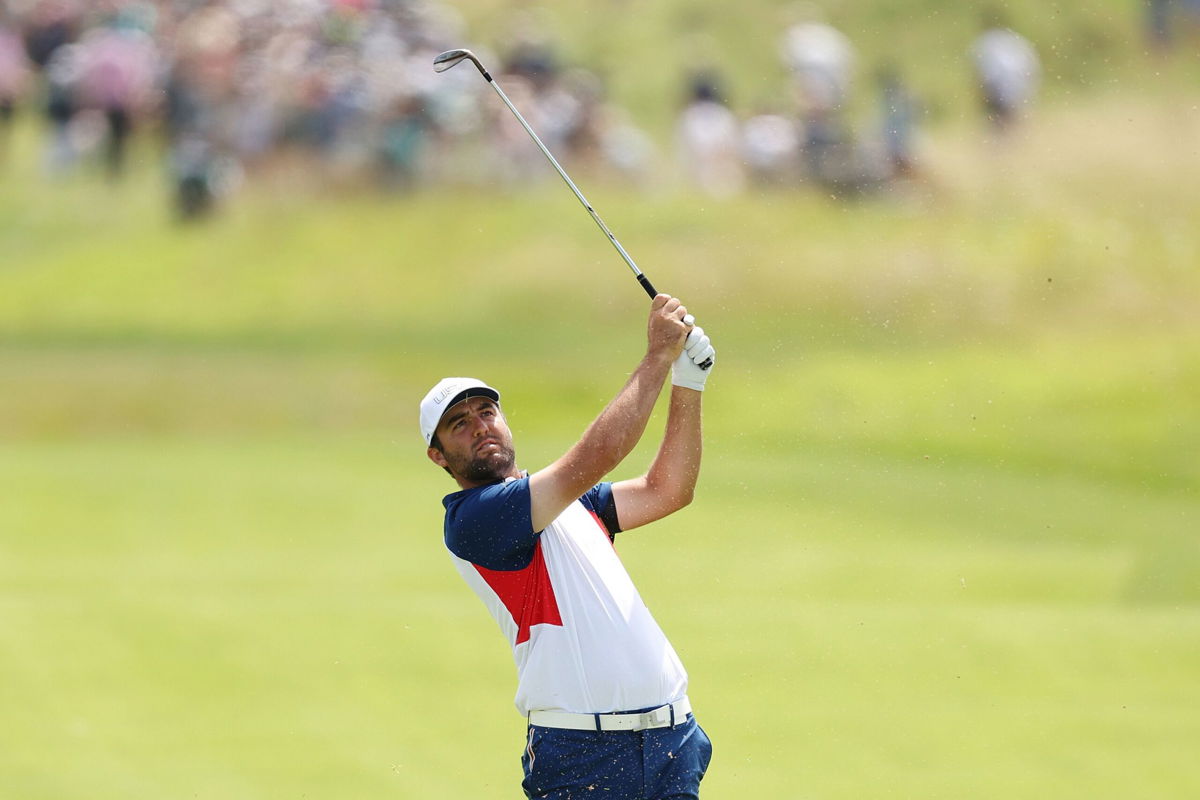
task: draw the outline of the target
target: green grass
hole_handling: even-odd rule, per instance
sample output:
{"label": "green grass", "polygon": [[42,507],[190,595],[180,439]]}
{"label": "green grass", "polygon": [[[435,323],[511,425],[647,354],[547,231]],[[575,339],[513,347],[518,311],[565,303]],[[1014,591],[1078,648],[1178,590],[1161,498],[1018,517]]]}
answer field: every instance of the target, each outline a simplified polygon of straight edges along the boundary
{"label": "green grass", "polygon": [[[1200,251],[1196,107],[1156,100],[1170,78],[1144,96],[1106,94],[1049,110],[1009,149],[987,149],[967,124],[936,131],[929,180],[908,192],[849,205],[809,192],[773,193],[718,202],[673,191],[638,197],[611,186],[587,193],[656,284],[685,295],[721,352],[706,400],[707,459],[697,500],[685,513],[617,541],[625,563],[692,673],[692,698],[717,747],[706,798],[1194,797],[1200,786],[1191,756],[1200,744],[1200,461]],[[424,459],[415,425],[416,400],[443,373],[479,374],[501,386],[523,465],[534,469],[561,452],[615,391],[642,349],[643,301],[622,265],[560,186],[506,195],[433,192],[405,197],[245,191],[211,224],[181,229],[168,219],[150,147],[130,182],[109,188],[87,173],[50,183],[40,178],[27,119],[0,184],[0,768],[0,796],[17,798],[514,797],[523,722],[512,712],[513,670],[504,642],[441,548],[439,499],[453,484]],[[648,442],[616,474],[629,475],[649,458]]]}
{"label": "green grass", "polygon": [[[700,502],[689,512],[620,544],[626,562],[690,667],[695,701],[719,746],[708,795],[857,797],[887,790],[899,795],[1000,797],[1048,786],[1068,797],[1187,796],[1198,787],[1187,757],[1196,738],[1194,677],[1199,666],[1194,496],[1015,470],[827,450],[771,454],[719,440],[712,444]],[[263,794],[511,796],[521,722],[509,709],[512,664],[490,620],[453,574],[436,534],[444,475],[426,468],[408,436],[382,430],[375,435],[107,438],[11,444],[0,453],[0,478],[17,502],[4,504],[3,600],[6,727],[1,735],[5,795],[25,797],[152,797],[178,793],[251,797]],[[1175,568],[1173,583],[1154,572],[1156,564]]]}

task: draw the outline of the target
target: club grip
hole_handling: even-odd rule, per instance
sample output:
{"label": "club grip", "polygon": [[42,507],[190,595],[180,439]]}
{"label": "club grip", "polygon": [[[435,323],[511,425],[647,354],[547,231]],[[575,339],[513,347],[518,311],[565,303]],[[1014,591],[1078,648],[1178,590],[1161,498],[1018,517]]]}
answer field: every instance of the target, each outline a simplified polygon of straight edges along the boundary
{"label": "club grip", "polygon": [[[651,299],[657,295],[657,291],[644,274],[640,273],[636,276],[638,281]],[[699,365],[700,369],[707,371],[714,364],[713,360],[709,358]]]}

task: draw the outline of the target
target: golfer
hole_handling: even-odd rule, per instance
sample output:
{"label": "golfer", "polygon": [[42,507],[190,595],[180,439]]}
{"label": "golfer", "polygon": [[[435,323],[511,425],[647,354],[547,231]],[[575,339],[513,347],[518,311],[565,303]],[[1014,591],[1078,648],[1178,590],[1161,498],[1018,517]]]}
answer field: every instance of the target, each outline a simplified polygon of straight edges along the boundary
{"label": "golfer", "polygon": [[[433,387],[420,404],[420,425],[430,460],[447,471],[461,489],[445,497],[444,540],[460,573],[488,608],[511,645],[519,676],[515,704],[528,721],[522,786],[528,798],[610,798],[614,800],[679,800],[696,797],[711,755],[711,743],[693,717],[687,695],[687,675],[677,655],[641,599],[613,548],[615,534],[651,523],[690,503],[701,461],[701,395],[709,371],[698,366],[716,356],[708,338],[676,298],[659,293],[650,304],[647,352],[619,393],[563,456],[532,475],[517,467],[512,438],[495,389],[474,378],[446,378]],[[669,372],[672,384],[668,417],[661,445],[646,474],[616,483],[601,482],[639,442]]]}

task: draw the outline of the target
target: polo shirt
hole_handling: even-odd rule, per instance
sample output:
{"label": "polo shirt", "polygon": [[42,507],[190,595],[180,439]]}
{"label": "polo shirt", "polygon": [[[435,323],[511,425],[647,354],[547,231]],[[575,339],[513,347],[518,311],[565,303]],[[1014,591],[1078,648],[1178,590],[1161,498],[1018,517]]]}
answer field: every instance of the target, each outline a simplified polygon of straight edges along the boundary
{"label": "polo shirt", "polygon": [[519,676],[515,704],[522,715],[541,709],[580,713],[605,713],[654,707],[683,698],[687,689],[687,674],[675,652],[638,593],[615,550],[615,535],[620,531],[611,483],[601,482],[571,504],[542,531],[533,531],[528,476],[453,493],[445,497],[444,539],[458,572],[484,603],[509,643]]}

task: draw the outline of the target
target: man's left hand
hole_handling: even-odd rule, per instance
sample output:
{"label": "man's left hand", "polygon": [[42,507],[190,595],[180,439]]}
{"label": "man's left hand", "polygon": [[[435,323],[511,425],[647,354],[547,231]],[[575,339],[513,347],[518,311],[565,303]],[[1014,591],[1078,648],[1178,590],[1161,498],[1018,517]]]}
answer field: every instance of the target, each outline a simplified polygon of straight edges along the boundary
{"label": "man's left hand", "polygon": [[[672,366],[672,385],[703,391],[706,379],[715,363],[715,351],[708,336],[700,326],[692,327],[685,342],[683,350]],[[707,361],[711,362],[706,370],[699,366]]]}

